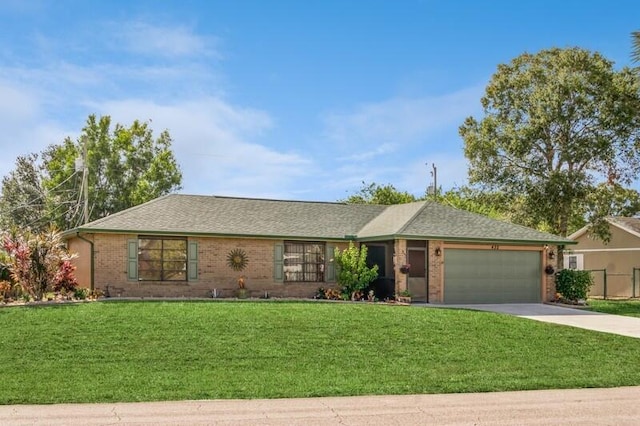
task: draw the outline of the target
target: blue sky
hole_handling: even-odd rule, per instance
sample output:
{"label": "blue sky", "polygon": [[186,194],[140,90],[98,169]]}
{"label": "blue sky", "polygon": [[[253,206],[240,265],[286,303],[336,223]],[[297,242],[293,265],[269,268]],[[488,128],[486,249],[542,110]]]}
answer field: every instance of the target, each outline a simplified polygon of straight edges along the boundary
{"label": "blue sky", "polygon": [[438,167],[438,183],[445,189],[465,183],[467,167],[457,129],[467,115],[481,116],[480,98],[495,68],[522,53],[554,47],[577,46],[600,52],[619,67],[629,65],[631,31],[640,29],[640,2],[621,0],[616,2],[559,0],[513,1],[320,1],[216,1],[140,1],[0,0],[0,177],[13,169],[16,156],[39,151],[70,136],[76,138],[89,114],[108,115],[126,126],[136,119],[149,122],[157,133],[167,128],[173,138],[173,149],[183,172],[183,193],[326,201],[340,200],[360,189],[362,181],[389,184],[421,196],[430,182],[431,163]]}

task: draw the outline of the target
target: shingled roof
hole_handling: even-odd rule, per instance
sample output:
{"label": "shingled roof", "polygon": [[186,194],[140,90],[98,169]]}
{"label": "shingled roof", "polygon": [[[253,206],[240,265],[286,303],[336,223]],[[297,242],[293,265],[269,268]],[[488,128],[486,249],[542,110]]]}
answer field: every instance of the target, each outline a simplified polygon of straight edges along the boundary
{"label": "shingled roof", "polygon": [[[617,227],[627,232],[636,236],[640,237],[640,218],[634,217],[611,216],[604,219],[612,225]],[[587,225],[577,231],[569,236],[567,237],[570,239],[576,239],[589,231],[591,225]]]}
{"label": "shingled roof", "polygon": [[551,234],[508,222],[497,220],[481,215],[443,205],[435,202],[427,202],[419,212],[398,234],[408,239],[426,235],[431,239],[477,241],[516,242],[529,242],[559,244],[574,244],[570,240]]}
{"label": "shingled roof", "polygon": [[98,233],[176,234],[224,236],[314,239],[318,240],[351,239],[365,240],[403,238],[412,239],[434,239],[466,241],[568,244],[573,242],[557,236],[435,203],[426,201],[391,206],[299,201],[291,201],[192,195],[170,194],[68,231],[67,236],[77,232]]}
{"label": "shingled roof", "polygon": [[611,223],[635,235],[640,236],[640,218],[632,217],[610,217],[606,219]]}
{"label": "shingled roof", "polygon": [[343,239],[347,236],[353,236],[366,224],[384,211],[385,206],[367,205],[349,205],[341,203],[290,201],[174,194],[170,194],[81,226],[78,230],[82,232],[116,232],[213,235],[226,236],[302,238],[315,239]]}

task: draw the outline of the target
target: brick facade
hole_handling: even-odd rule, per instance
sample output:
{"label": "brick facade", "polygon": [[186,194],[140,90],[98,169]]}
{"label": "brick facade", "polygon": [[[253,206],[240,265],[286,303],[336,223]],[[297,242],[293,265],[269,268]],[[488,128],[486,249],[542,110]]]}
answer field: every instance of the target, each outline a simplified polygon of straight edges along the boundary
{"label": "brick facade", "polygon": [[[83,236],[93,242],[95,261],[94,286],[96,290],[107,291],[111,297],[211,297],[215,290],[217,297],[235,297],[238,289],[237,281],[240,276],[245,276],[245,286],[249,297],[264,297],[266,293],[271,297],[312,298],[318,287],[332,287],[335,283],[320,282],[298,283],[275,281],[274,276],[274,245],[283,243],[283,240],[260,239],[188,237],[189,242],[198,242],[198,279],[193,281],[176,281],[166,282],[129,280],[127,272],[127,244],[129,240],[136,239],[138,235],[122,234],[96,234]],[[75,261],[81,286],[90,288],[90,244],[77,238],[71,238],[68,243],[71,250],[82,253]],[[234,249],[243,249],[247,255],[248,261],[247,266],[242,272],[235,271],[227,265],[227,254]],[[342,249],[347,247],[347,243],[329,243]]]}
{"label": "brick facade", "polygon": [[[283,240],[265,239],[195,237],[188,237],[189,242],[198,242],[198,279],[194,281],[181,281],[161,282],[129,280],[127,272],[127,244],[129,240],[136,239],[138,235],[124,234],[94,234],[83,237],[94,242],[94,286],[96,290],[107,291],[111,297],[212,297],[214,290],[217,297],[236,297],[238,287],[237,281],[240,276],[246,277],[245,286],[249,297],[277,297],[312,298],[318,287],[334,287],[336,282],[317,282],[299,283],[278,281],[274,279],[274,248],[276,244],[283,244]],[[479,248],[484,246],[446,244],[442,241],[433,240],[426,243],[428,299],[432,303],[444,303],[444,262],[447,247],[452,248],[458,247]],[[76,275],[82,287],[90,287],[90,244],[73,236],[68,242],[70,250],[80,254],[75,261],[77,268]],[[407,275],[399,272],[399,265],[407,263],[407,240],[399,239],[393,242],[393,260],[396,293],[407,288]],[[248,258],[247,268],[240,272],[235,271],[227,265],[227,255],[234,249],[243,249]],[[555,275],[543,272],[542,301],[549,301],[555,299]],[[549,265],[556,269],[557,257],[549,260],[548,251],[540,248],[543,270]],[[344,250],[349,244],[345,242],[327,243]],[[530,247],[511,247],[511,249],[533,249]]]}

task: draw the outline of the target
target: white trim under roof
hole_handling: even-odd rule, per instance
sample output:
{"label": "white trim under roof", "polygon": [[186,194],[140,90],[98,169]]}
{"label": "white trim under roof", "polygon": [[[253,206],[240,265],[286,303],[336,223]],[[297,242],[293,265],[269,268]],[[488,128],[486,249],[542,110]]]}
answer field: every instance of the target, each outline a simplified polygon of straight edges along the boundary
{"label": "white trim under roof", "polygon": [[565,252],[566,254],[577,253],[600,252],[613,252],[640,251],[640,247],[636,248],[614,248],[592,249],[576,249],[566,250]]}
{"label": "white trim under roof", "polygon": [[[639,238],[640,238],[640,233],[629,228],[621,224],[615,222],[615,218],[611,219],[610,217],[605,219],[609,224],[618,228]],[[591,225],[587,225],[567,237],[569,239],[575,240],[586,233],[589,229]]]}
{"label": "white trim under roof", "polygon": [[638,233],[638,232],[628,228],[621,224],[616,223],[611,221],[612,220],[607,219],[608,222],[613,225],[620,229],[625,231],[635,236],[640,238],[640,233]]}
{"label": "white trim under roof", "polygon": [[586,225],[566,238],[574,240],[577,238],[581,236],[587,232],[590,227],[590,225]]}

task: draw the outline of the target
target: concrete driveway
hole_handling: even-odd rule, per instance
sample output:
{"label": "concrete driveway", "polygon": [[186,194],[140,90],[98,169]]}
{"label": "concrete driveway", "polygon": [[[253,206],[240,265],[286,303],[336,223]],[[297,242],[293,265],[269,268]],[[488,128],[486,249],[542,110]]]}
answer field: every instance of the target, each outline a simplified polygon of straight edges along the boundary
{"label": "concrete driveway", "polygon": [[468,304],[464,305],[441,305],[441,307],[470,309],[502,313],[544,322],[566,325],[591,330],[638,338],[640,338],[640,318],[607,314],[588,311],[583,309],[578,309],[542,304]]}

